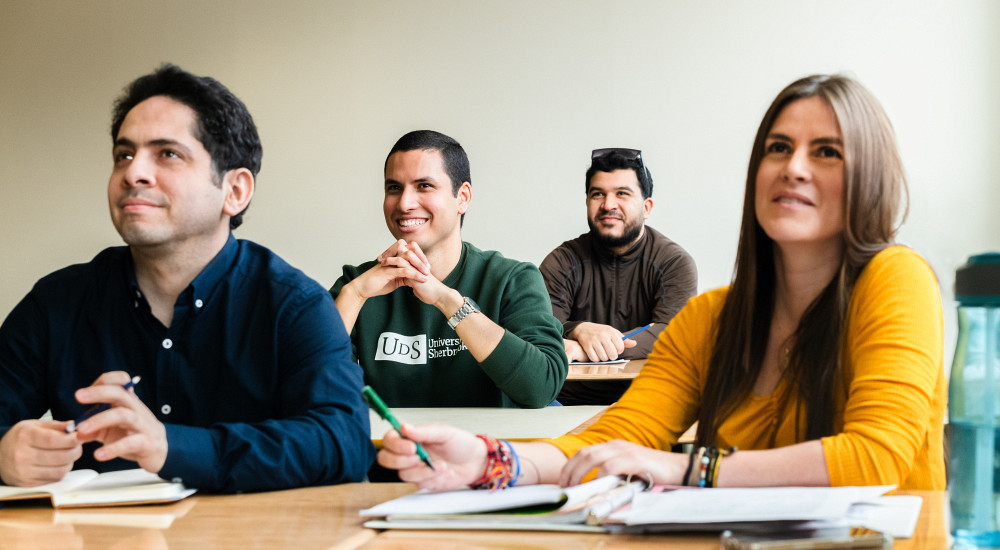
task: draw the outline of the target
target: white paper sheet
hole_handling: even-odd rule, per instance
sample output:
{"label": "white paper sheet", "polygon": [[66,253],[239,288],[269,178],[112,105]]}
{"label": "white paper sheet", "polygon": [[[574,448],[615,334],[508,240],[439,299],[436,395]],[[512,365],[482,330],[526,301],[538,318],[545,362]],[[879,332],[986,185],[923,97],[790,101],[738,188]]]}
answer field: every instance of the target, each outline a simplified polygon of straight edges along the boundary
{"label": "white paper sheet", "polygon": [[873,486],[867,487],[806,488],[797,487],[720,489],[681,489],[659,493],[643,493],[636,496],[630,509],[621,517],[611,516],[630,525],[668,523],[708,523],[753,522],[788,520],[819,520],[844,518],[853,503],[876,498],[895,486]]}

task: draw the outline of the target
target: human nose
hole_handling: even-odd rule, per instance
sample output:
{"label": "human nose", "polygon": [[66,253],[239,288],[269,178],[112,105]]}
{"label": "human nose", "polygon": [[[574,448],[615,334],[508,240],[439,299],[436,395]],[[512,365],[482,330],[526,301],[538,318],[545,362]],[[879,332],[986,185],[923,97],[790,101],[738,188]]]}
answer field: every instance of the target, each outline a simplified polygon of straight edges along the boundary
{"label": "human nose", "polygon": [[143,185],[151,185],[155,182],[152,158],[151,160],[148,155],[139,152],[134,155],[125,168],[123,175],[125,186],[132,187]]}
{"label": "human nose", "polygon": [[399,208],[404,211],[409,211],[415,209],[417,204],[416,197],[416,191],[409,187],[404,187],[400,195]]}
{"label": "human nose", "polygon": [[791,153],[785,166],[785,173],[786,179],[797,182],[808,181],[811,177],[811,163],[808,155],[808,151],[803,148],[801,148]]}
{"label": "human nose", "polygon": [[602,209],[606,211],[612,211],[617,209],[617,199],[611,194],[605,195],[601,204]]}

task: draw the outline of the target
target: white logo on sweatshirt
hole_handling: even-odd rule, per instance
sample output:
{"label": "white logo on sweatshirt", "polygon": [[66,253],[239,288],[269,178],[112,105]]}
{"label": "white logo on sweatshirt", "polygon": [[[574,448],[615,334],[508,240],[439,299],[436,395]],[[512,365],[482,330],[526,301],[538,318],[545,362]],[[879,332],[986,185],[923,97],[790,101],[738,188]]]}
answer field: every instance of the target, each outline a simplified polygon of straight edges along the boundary
{"label": "white logo on sweatshirt", "polygon": [[425,334],[407,336],[392,332],[384,332],[378,338],[375,360],[391,361],[408,364],[427,364],[427,339]]}

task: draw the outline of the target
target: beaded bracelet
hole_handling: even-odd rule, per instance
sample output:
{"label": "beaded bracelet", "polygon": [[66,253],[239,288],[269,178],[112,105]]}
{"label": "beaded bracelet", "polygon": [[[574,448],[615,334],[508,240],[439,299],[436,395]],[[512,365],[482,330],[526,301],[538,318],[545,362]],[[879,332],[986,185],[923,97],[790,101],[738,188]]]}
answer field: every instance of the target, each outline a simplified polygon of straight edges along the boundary
{"label": "beaded bracelet", "polygon": [[[688,486],[696,486],[698,482],[696,482],[700,475],[700,467],[702,457],[706,450],[706,447],[691,448],[688,467],[682,480],[682,484]],[[697,469],[695,469],[695,465],[698,465]]]}
{"label": "beaded bracelet", "polygon": [[709,486],[710,480],[708,473],[711,468],[711,463],[714,455],[713,455],[712,451],[716,447],[708,447],[703,449],[703,451],[700,456],[699,478],[698,487],[704,487]]}
{"label": "beaded bracelet", "polygon": [[[686,485],[691,485],[706,488],[710,488],[715,486],[718,474],[721,458],[736,452],[737,448],[736,446],[731,447],[727,450],[721,450],[713,446],[692,449],[682,483]],[[696,482],[689,477],[695,464],[698,465]]]}
{"label": "beaded bracelet", "polygon": [[[487,465],[482,476],[470,485],[473,489],[488,489],[492,491],[506,488],[515,484],[520,474],[520,464],[509,442],[504,445],[496,439],[481,435],[477,435],[487,446]],[[512,475],[512,467],[516,472]],[[513,467],[516,459],[517,466]]]}

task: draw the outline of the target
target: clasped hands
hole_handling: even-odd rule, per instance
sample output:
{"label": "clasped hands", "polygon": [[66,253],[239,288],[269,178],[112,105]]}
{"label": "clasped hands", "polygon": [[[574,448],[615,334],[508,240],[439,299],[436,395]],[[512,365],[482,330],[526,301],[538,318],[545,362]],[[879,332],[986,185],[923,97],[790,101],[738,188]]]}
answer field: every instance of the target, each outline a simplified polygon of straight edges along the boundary
{"label": "clasped hands", "polygon": [[570,334],[568,339],[564,339],[565,350],[569,361],[593,362],[615,360],[628,348],[636,346],[637,342],[631,339],[623,339],[623,334],[613,327],[597,323],[583,322],[576,326]]}
{"label": "clasped hands", "polygon": [[378,265],[367,271],[352,282],[362,297],[366,299],[370,297],[387,294],[402,286],[408,286],[412,288],[416,297],[425,303],[435,306],[449,288],[431,274],[431,265],[424,253],[416,242],[409,243],[400,238],[375,258]]}
{"label": "clasped hands", "polygon": [[160,471],[168,454],[165,427],[133,392],[122,388],[131,378],[123,371],[103,373],[91,386],[76,391],[75,398],[84,405],[109,404],[110,408],[82,421],[71,434],[66,432],[73,420],[59,421],[27,420],[16,423],[0,440],[0,476],[6,484],[13,486],[34,486],[59,481],[71,470],[74,462],[81,456],[83,443],[98,441],[104,444],[94,451],[94,457],[101,462],[119,458],[135,461],[143,469],[155,473]]}

